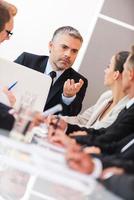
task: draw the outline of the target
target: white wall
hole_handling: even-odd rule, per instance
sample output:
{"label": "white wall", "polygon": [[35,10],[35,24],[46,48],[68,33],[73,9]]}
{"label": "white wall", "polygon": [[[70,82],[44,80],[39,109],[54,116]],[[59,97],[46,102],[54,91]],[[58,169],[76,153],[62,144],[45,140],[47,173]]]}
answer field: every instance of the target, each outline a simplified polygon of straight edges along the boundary
{"label": "white wall", "polygon": [[14,60],[18,55],[25,51],[37,54],[48,54],[48,43],[51,38],[53,33],[58,27],[66,25],[70,25],[78,29],[84,38],[84,42],[74,66],[75,69],[78,69],[82,59],[85,52],[94,27],[100,10],[103,4],[104,0],[6,0],[9,2],[13,3],[17,6],[18,10],[18,14],[15,18],[15,26],[13,30],[14,34],[10,40],[2,44],[0,48],[0,57],[6,58],[10,60]]}

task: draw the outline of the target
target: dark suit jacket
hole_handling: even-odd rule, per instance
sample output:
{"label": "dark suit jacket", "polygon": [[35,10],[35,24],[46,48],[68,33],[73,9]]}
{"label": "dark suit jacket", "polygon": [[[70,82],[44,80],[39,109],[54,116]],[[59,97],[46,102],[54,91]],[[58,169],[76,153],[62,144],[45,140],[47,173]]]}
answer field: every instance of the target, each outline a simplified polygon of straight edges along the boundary
{"label": "dark suit jacket", "polygon": [[[74,69],[71,68],[64,71],[64,72],[55,83],[52,87],[49,93],[46,104],[44,110],[46,110],[50,108],[55,105],[60,104],[58,103],[62,104],[63,108],[62,116],[63,115],[67,115],[69,116],[76,115],[80,112],[82,105],[83,98],[84,98],[88,82],[85,78],[74,70]],[[15,62],[20,64],[38,71],[44,73],[47,64],[48,58],[48,56],[41,56],[23,52],[15,61]],[[61,94],[63,93],[63,88],[64,82],[68,79],[74,79],[76,83],[77,81],[78,83],[79,79],[83,79],[84,83],[81,89],[76,96],[76,97],[73,102],[69,105],[64,104],[62,100]]]}
{"label": "dark suit jacket", "polygon": [[[117,118],[113,124],[107,128],[102,128],[97,130],[89,128],[89,129],[79,127],[80,130],[84,130],[90,133],[88,134],[90,135],[82,136],[77,136],[76,139],[77,142],[83,145],[86,144],[89,146],[94,145],[100,147],[103,152],[109,152],[109,154],[111,154],[115,152],[115,144],[117,149],[118,149],[118,144],[120,144],[119,148],[121,148],[123,147],[119,141],[128,136],[132,134],[130,133],[134,133],[134,104],[128,109],[123,109],[119,114]],[[71,127],[73,127],[72,125]],[[76,129],[76,126],[75,127]]]}
{"label": "dark suit jacket", "polygon": [[11,130],[13,126],[14,122],[14,117],[10,114],[8,112],[10,108],[11,110],[11,108],[1,103],[0,104],[0,128],[3,129]]}
{"label": "dark suit jacket", "polygon": [[[102,162],[103,164],[103,168],[105,168],[113,166],[120,167],[124,169],[125,171],[125,172],[134,174],[134,145],[133,143],[130,147],[123,152],[114,153],[113,155],[102,154],[98,155],[94,155],[94,156],[99,158]],[[133,135],[134,137],[134,134]]]}
{"label": "dark suit jacket", "polygon": [[124,199],[129,200],[133,200],[134,198],[134,175],[122,174],[124,175],[118,175],[110,177],[110,178],[103,181],[102,182],[103,185],[111,191],[118,195]]}

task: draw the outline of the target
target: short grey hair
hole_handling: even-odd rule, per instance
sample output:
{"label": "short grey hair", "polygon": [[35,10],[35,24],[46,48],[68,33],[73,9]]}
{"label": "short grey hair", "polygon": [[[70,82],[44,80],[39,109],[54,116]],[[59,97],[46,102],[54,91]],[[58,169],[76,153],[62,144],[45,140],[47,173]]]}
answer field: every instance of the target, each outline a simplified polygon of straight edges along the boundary
{"label": "short grey hair", "polygon": [[131,48],[131,51],[127,60],[127,64],[128,68],[133,68],[134,70],[134,44]]}
{"label": "short grey hair", "polygon": [[80,40],[81,44],[83,41],[83,39],[81,35],[78,30],[70,26],[64,26],[62,27],[61,27],[56,30],[55,31],[53,35],[52,40],[53,41],[55,37],[59,34],[66,34],[70,35],[70,36]]}

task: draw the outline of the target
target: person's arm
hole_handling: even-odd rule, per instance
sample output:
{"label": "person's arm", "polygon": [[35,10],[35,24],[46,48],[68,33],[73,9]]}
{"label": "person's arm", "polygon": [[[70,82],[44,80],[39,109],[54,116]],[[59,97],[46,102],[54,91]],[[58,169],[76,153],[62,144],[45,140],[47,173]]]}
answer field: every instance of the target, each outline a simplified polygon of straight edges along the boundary
{"label": "person's arm", "polygon": [[81,144],[93,145],[96,146],[104,148],[108,145],[114,142],[117,142],[134,132],[134,125],[133,127],[134,116],[133,114],[134,106],[132,107],[126,111],[124,110],[120,113],[115,122],[110,126],[108,128],[95,130],[96,129],[91,129],[91,128],[86,130],[85,128],[80,128],[77,126],[68,125],[67,133],[71,132],[76,131],[76,129],[74,130],[72,129],[77,128],[77,130],[87,131],[85,132],[89,133],[89,137],[87,136],[78,136],[76,139],[77,142]]}
{"label": "person's arm", "polygon": [[84,82],[82,79],[78,79],[80,80],[77,82],[74,81],[74,79],[67,79],[67,82],[66,80],[63,87],[62,100],[66,105],[70,105],[74,100],[76,97],[76,95],[80,90]]}
{"label": "person's arm", "polygon": [[124,116],[122,119],[119,117],[118,120],[114,121],[116,122],[114,123],[108,128],[107,127],[106,134],[102,135],[98,137],[97,138],[95,142],[97,143],[95,144],[100,144],[102,148],[102,149],[106,151],[106,149],[110,148],[113,149],[109,146],[113,144],[114,144],[118,147],[116,148],[120,147],[120,146],[118,142],[119,142],[126,137],[130,135],[134,132],[133,121],[134,121],[134,117],[133,113],[129,113],[125,115]]}
{"label": "person's arm", "polygon": [[133,151],[129,150],[131,151],[131,157],[127,156],[129,155],[125,156],[121,153],[112,155],[103,155],[105,154],[99,155],[95,155],[95,157],[99,158],[103,164],[103,169],[115,166],[119,168],[121,168],[127,173],[134,173],[134,166],[133,155]]}
{"label": "person's arm", "polygon": [[81,110],[82,106],[82,102],[84,98],[86,91],[88,83],[87,79],[83,78],[82,79],[84,82],[81,88],[80,89],[80,90],[76,95],[75,99],[70,103],[72,104],[66,105],[63,101],[62,96],[61,94],[61,99],[60,103],[62,104],[63,108],[63,110],[61,114],[64,116],[74,116],[78,114],[79,114],[79,113]]}
{"label": "person's arm", "polygon": [[115,175],[109,178],[102,181],[101,182],[106,188],[118,195],[124,199],[129,200],[133,200],[134,198],[134,176],[132,175],[124,174],[122,175]]}
{"label": "person's arm", "polygon": [[[13,94],[11,90],[6,87],[3,87],[3,90],[1,94],[0,95],[0,102],[3,103],[9,106],[13,107],[14,106],[16,102],[16,98],[14,94]],[[3,101],[4,102],[1,101],[2,93],[4,95],[5,93],[7,100],[8,98],[8,102],[10,103],[6,104],[6,100],[5,102]]]}
{"label": "person's arm", "polygon": [[[116,148],[121,147],[118,142],[119,142],[126,137],[130,135],[134,132],[134,125],[133,127],[134,117],[133,113],[134,111],[134,107],[133,105],[130,109],[126,110],[122,110],[121,112],[114,123],[103,131],[101,132],[102,129],[99,129],[94,131],[94,128],[92,131],[92,136],[95,132],[97,133],[97,137],[93,136],[92,144],[89,144],[95,146],[96,146],[101,148],[102,152],[105,151],[107,150],[105,149],[109,149],[109,153],[111,150],[111,153],[115,151],[113,147],[116,146]],[[91,130],[91,129],[89,129],[89,132],[90,134]],[[90,136],[91,138],[91,135],[89,134]],[[83,139],[86,140],[86,139],[87,138]],[[101,133],[103,134],[100,134]],[[91,139],[90,140],[91,142]]]}
{"label": "person's arm", "polygon": [[11,107],[9,107],[1,103],[0,104],[0,128],[2,129],[11,130],[13,126],[15,120],[14,116],[9,113],[9,110],[11,110]]}
{"label": "person's arm", "polygon": [[95,104],[84,111],[83,113],[73,117],[64,116],[63,118],[66,122],[70,124],[74,124],[82,127],[84,126],[88,128],[89,127],[90,127],[93,121],[96,120],[97,117],[100,112],[100,106],[101,108],[103,103],[112,97],[112,95],[111,91],[107,91],[102,94],[101,95]]}
{"label": "person's arm", "polygon": [[[131,134],[118,141],[112,141],[109,143],[102,142],[102,143],[98,141],[95,142],[95,145],[100,148],[102,153],[104,153],[108,155],[110,154],[117,153],[121,152],[121,149],[127,144],[134,138],[134,133]],[[125,151],[122,155],[123,155],[124,158],[126,154],[126,153]],[[127,154],[128,156],[128,152],[127,150]]]}
{"label": "person's arm", "polygon": [[86,126],[86,125],[88,122],[91,116],[94,111],[94,107],[96,106],[93,106],[89,108],[83,112],[83,113],[76,116],[71,116],[73,117],[69,116],[71,117],[67,116],[63,116],[63,118],[66,122],[70,124],[75,125],[82,126],[80,127]]}
{"label": "person's arm", "polygon": [[106,130],[105,128],[102,128],[98,130],[94,129],[88,129],[82,128],[84,129],[82,130],[87,132],[87,135],[81,135],[72,137],[75,138],[76,142],[82,145],[93,146],[99,146],[97,145],[96,144],[96,139],[101,135],[105,134]]}

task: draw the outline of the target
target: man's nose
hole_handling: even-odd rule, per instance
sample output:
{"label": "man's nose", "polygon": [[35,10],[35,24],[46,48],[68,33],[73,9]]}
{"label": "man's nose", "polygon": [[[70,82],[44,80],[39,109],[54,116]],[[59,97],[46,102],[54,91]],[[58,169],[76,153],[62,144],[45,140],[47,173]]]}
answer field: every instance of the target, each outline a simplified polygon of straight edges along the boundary
{"label": "man's nose", "polygon": [[67,57],[71,57],[71,50],[66,50],[65,53],[66,58]]}

